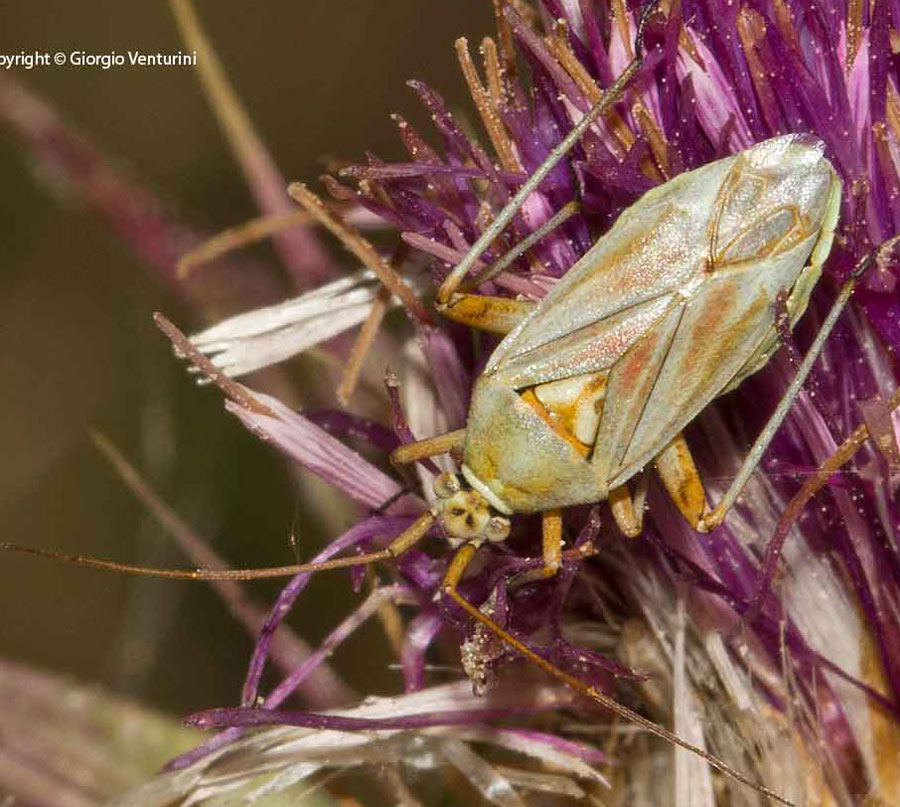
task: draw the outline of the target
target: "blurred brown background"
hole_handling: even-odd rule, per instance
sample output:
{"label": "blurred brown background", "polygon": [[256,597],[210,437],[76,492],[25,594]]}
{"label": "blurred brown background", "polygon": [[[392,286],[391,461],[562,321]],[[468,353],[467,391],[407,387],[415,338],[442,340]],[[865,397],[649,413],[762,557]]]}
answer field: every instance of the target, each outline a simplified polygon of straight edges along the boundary
{"label": "blurred brown background", "polygon": [[[0,521],[4,540],[114,558],[183,566],[183,560],[95,450],[88,434],[95,428],[111,438],[189,522],[235,564],[288,563],[287,535],[295,527],[305,555],[312,554],[320,525],[305,523],[303,500],[279,455],[247,434],[222,408],[219,394],[193,385],[149,320],[152,311],[162,309],[185,328],[197,323],[189,310],[158,283],[107,228],[73,199],[49,194],[18,137],[1,126],[3,270],[0,274],[0,331],[3,337],[0,413]],[[286,178],[316,182],[326,155],[362,160],[367,148],[389,158],[403,154],[387,114],[399,110],[428,133],[427,119],[404,80],[422,77],[456,106],[465,96],[451,44],[461,34],[476,44],[492,25],[489,0],[417,1],[199,2],[198,10],[243,100]],[[5,554],[0,561],[0,656],[66,672],[178,713],[235,702],[252,642],[227,614],[213,593],[202,585],[137,580]],[[124,68],[108,70],[70,67],[12,71],[148,188],[170,203],[186,220],[212,232],[251,217],[257,212],[190,68]],[[32,50],[176,50],[181,44],[165,0],[19,3],[0,6],[0,54]],[[321,579],[302,599],[294,623],[311,640],[323,636],[345,612],[350,587],[344,573]],[[373,661],[370,643],[383,644],[382,634],[374,627],[336,657],[351,684],[369,692],[397,690],[400,675]],[[254,588],[262,598],[276,590]]]}

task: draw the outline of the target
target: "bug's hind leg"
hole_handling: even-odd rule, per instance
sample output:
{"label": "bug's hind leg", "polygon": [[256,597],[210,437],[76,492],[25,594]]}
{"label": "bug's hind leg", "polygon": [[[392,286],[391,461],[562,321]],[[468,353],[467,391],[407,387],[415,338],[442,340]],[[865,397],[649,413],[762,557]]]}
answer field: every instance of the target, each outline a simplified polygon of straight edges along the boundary
{"label": "bug's hind leg", "polygon": [[[696,529],[702,518],[708,515],[710,511],[700,476],[683,435],[679,432],[655,459],[655,466],[669,495],[689,524]],[[648,480],[647,475],[641,475],[637,480],[635,495],[631,494],[627,483],[611,489],[608,496],[611,511],[617,526],[624,535],[631,538],[638,537],[642,531],[644,511]]]}
{"label": "bug's hind leg", "polygon": [[679,432],[655,459],[655,466],[669,495],[689,524],[696,530],[702,519],[709,516],[710,511],[700,476],[695,464],[689,447],[683,435]]}
{"label": "bug's hind leg", "polygon": [[888,257],[900,241],[900,234],[880,244],[857,263],[842,287],[801,364],[778,405],[748,453],[737,475],[721,500],[709,514],[702,517],[696,529],[702,532],[707,532],[720,525],[740,494],[781,425],[820,353],[829,334],[850,298],[859,279],[871,265]]}

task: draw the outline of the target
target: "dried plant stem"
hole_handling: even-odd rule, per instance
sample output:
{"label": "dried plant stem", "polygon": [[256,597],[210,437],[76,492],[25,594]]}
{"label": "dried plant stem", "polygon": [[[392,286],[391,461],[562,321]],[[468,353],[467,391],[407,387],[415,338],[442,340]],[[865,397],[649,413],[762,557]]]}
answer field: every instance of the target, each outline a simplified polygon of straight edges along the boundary
{"label": "dried plant stem", "polygon": [[[94,443],[128,488],[166,532],[168,532],[192,561],[202,567],[217,570],[226,570],[228,566],[220,556],[212,550],[208,542],[200,536],[170,507],[110,440],[96,431],[92,436]],[[324,661],[304,685],[300,695],[314,707],[323,708],[352,701],[356,695]],[[251,636],[255,637],[267,618],[266,611],[249,598],[237,581],[215,579],[211,584],[231,612]],[[286,626],[274,636],[270,652],[273,661],[287,676],[312,654],[312,649]]]}
{"label": "dried plant stem", "polygon": [[490,94],[493,107],[498,111],[505,100],[505,89],[497,44],[491,37],[485,37],[481,44],[481,52],[483,56],[488,91]]}
{"label": "dried plant stem", "polygon": [[183,280],[198,266],[211,262],[236,249],[258,242],[274,234],[296,226],[307,224],[313,219],[306,211],[295,211],[284,215],[261,216],[219,232],[181,257],[176,266],[176,276]]}
{"label": "dried plant stem", "polygon": [[156,312],[153,317],[155,324],[170,340],[179,356],[187,359],[229,398],[248,411],[275,418],[277,414],[256,398],[249,389],[230,378],[193,345],[189,339],[170,321],[162,313]]}
{"label": "dried plant stem", "polygon": [[458,38],[455,43],[458,60],[471,95],[493,146],[504,169],[514,172],[520,172],[522,168],[490,92],[483,86],[479,78],[468,47],[468,41],[464,38]]}
{"label": "dried plant stem", "polygon": [[506,17],[503,10],[509,0],[492,0],[498,36],[499,52],[502,62],[501,70],[505,75],[507,81],[511,83],[515,81],[517,74],[515,40],[513,30]]}
{"label": "dried plant stem", "polygon": [[[230,83],[223,67],[203,28],[190,0],[170,0],[170,6],[181,34],[188,48],[197,52],[197,73],[204,91],[238,162],[263,212],[268,215],[284,215],[293,212],[284,192],[286,183]],[[297,277],[307,283],[326,278],[331,274],[331,262],[327,253],[319,244],[311,232],[296,231],[282,234],[276,241],[286,263]]]}
{"label": "dried plant stem", "polygon": [[292,183],[288,189],[289,195],[299,203],[314,217],[340,240],[342,244],[366,266],[372,270],[386,288],[397,297],[413,317],[422,322],[432,322],[432,316],[405,281],[376,250],[372,244],[360,234],[342,222],[323,202],[320,198],[301,183]]}
{"label": "dried plant stem", "polygon": [[197,66],[200,79],[219,120],[237,158],[240,163],[254,163],[262,160],[264,147],[246,111],[237,96],[212,45],[202,27],[190,0],[170,0],[170,5],[185,43],[198,52]]}
{"label": "dried plant stem", "polygon": [[[597,104],[602,99],[603,91],[573,51],[568,42],[568,26],[561,20],[554,25],[553,33],[545,39],[548,48],[556,57],[562,66],[591,104]],[[636,139],[634,132],[614,109],[610,109],[603,116],[604,121],[622,148],[621,157],[632,147]]]}
{"label": "dried plant stem", "polygon": [[343,369],[340,381],[336,390],[336,396],[343,407],[348,405],[359,380],[360,373],[382,322],[390,306],[391,294],[386,288],[382,287],[373,303],[372,307],[367,318],[362,325],[347,362]]}
{"label": "dried plant stem", "polygon": [[645,174],[655,181],[660,182],[668,180],[671,176],[668,158],[668,147],[664,133],[652,116],[643,102],[639,99],[632,104],[632,114],[640,127],[650,146],[653,159],[647,158],[641,162],[641,167]]}

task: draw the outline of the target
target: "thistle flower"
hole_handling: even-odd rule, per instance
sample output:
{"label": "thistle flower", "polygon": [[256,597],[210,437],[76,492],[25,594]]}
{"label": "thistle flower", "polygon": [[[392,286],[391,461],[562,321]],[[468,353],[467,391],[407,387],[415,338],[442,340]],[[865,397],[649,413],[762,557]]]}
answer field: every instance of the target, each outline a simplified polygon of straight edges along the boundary
{"label": "thistle flower", "polygon": [[[883,259],[865,276],[807,385],[726,525],[704,536],[692,532],[651,480],[644,536],[624,541],[597,508],[573,508],[564,522],[574,540],[558,577],[512,591],[504,585],[510,573],[539,566],[539,525],[532,518],[516,518],[509,553],[485,553],[481,569],[464,583],[464,595],[561,668],[623,699],[795,803],[875,805],[900,799],[900,516],[894,494],[899,452],[889,397],[897,383],[893,354],[900,345],[897,264]],[[808,345],[839,284],[862,255],[900,230],[900,79],[893,50],[899,13],[890,3],[834,5],[777,0],[673,2],[651,19],[646,38],[648,57],[619,102],[550,174],[483,259],[486,266],[574,201],[579,211],[491,281],[491,293],[540,300],[627,206],[656,184],[779,133],[808,132],[821,140],[844,185],[839,235],[807,313],[784,350],[734,392],[707,408],[687,433],[714,501],[789,381],[801,346]],[[754,803],[745,789],[726,794],[703,760],[629,733],[545,681],[543,694],[509,688],[528,674],[511,651],[435,597],[446,564],[413,548],[396,560],[397,582],[376,591],[307,661],[266,697],[258,692],[271,636],[310,578],[301,574],[285,588],[259,638],[240,707],[199,714],[194,723],[228,729],[174,765],[181,770],[143,790],[141,803],[164,803],[175,792],[227,789],[244,775],[280,772],[266,783],[267,793],[328,767],[381,763],[427,771],[447,762],[464,774],[488,803],[518,804],[527,790],[578,798],[602,773],[618,804]],[[410,160],[391,164],[375,157],[340,172],[359,189],[326,178],[332,197],[359,205],[395,228],[412,253],[432,258],[424,272],[438,284],[505,202],[621,72],[633,52],[636,13],[624,3],[496,0],[497,37],[483,40],[484,83],[463,40],[456,51],[493,156],[433,89],[411,81],[441,137],[439,152],[401,118],[395,118]],[[322,560],[353,547],[382,546],[418,518],[430,485],[414,493],[341,442],[351,436],[381,453],[414,437],[463,426],[471,385],[495,343],[430,317],[401,290],[411,288],[379,256],[356,253],[405,305],[432,384],[418,370],[388,384],[393,429],[337,410],[306,417],[232,383],[230,409],[254,431],[371,512],[318,556]],[[195,344],[235,375],[259,367],[367,318],[355,356],[361,362],[388,301],[376,302],[373,276],[359,274],[277,309],[246,315],[195,338]],[[408,695],[325,715],[287,711],[283,701],[331,650],[382,604],[382,599],[414,605],[401,656]],[[483,701],[468,696],[468,683],[426,687],[426,654],[445,635],[464,636],[463,663],[478,687],[498,686]],[[872,437],[793,522],[783,519],[801,482],[828,459],[862,422]],[[492,764],[491,743],[543,762],[573,778]],[[766,598],[756,602],[757,581],[774,569],[767,539],[786,537],[781,577]],[[245,736],[245,728],[273,723],[289,726]],[[588,560],[577,550],[591,542],[603,550]],[[359,248],[360,237],[341,231],[346,243]],[[424,463],[424,480],[439,469]]]}
{"label": "thistle flower", "polygon": [[[706,536],[694,534],[651,485],[645,537],[628,545],[604,530],[600,557],[576,562],[558,579],[519,593],[503,592],[504,621],[520,637],[550,631],[540,650],[556,663],[607,684],[612,676],[639,679],[630,669],[656,669],[656,699],[646,681],[635,689],[685,737],[712,746],[739,770],[755,769],[761,780],[789,798],[851,804],[896,798],[900,667],[898,515],[891,472],[898,462],[893,420],[885,402],[896,383],[891,353],[900,346],[895,264],[882,260],[861,285],[809,382],[727,525]],[[887,4],[825,8],[803,4],[671,2],[649,27],[647,60],[620,102],[549,175],[483,260],[489,263],[575,200],[580,211],[494,280],[491,292],[540,299],[630,203],[657,183],[779,133],[808,132],[821,139],[845,187],[837,242],[796,340],[808,344],[838,285],[858,258],[898,230],[898,160],[900,156],[900,97],[891,45],[894,20]],[[398,229],[408,246],[432,256],[431,275],[438,283],[528,173],[534,170],[623,68],[633,49],[634,15],[621,1],[605,6],[547,0],[534,6],[496,2],[498,35],[481,43],[486,79],[483,85],[464,41],[457,42],[458,57],[494,156],[445,107],[438,93],[420,83],[409,83],[431,114],[444,146],[440,155],[401,118],[395,118],[411,161],[389,164],[375,158],[340,173],[361,183],[356,193],[328,178],[332,196],[357,202]],[[734,474],[751,438],[788,383],[797,349],[792,343],[761,372],[699,417],[689,436],[712,491]],[[804,474],[814,471],[862,421],[882,448],[867,444],[800,517],[785,548],[784,577],[760,609],[753,598],[767,543]],[[473,353],[467,333],[442,325],[444,354],[428,356],[436,381],[452,373],[470,383],[493,343]],[[716,803],[708,768],[678,750],[674,768],[677,803]],[[520,559],[494,556],[468,595],[480,602]],[[598,590],[607,604],[605,634],[620,632],[618,660],[610,638],[584,628]],[[516,555],[534,557],[537,526],[524,518],[513,536]],[[496,647],[486,666],[500,669],[512,654]],[[459,407],[445,413],[451,427],[463,425]],[[572,513],[569,526],[577,532],[585,514]],[[529,74],[528,89],[517,77],[524,64]]]}

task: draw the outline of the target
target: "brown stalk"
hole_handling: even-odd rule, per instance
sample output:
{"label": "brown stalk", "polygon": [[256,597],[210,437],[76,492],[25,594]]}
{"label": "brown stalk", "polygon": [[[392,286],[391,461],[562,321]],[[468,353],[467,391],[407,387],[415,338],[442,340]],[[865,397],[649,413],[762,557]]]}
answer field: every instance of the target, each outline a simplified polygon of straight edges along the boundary
{"label": "brown stalk", "polygon": [[625,48],[625,54],[628,59],[633,59],[635,54],[630,30],[628,22],[630,18],[628,9],[624,0],[612,0],[611,5],[611,9],[613,17],[613,23],[618,29],[619,37]]}
{"label": "brown stalk", "polygon": [[847,11],[847,40],[846,44],[847,56],[846,62],[848,67],[853,64],[856,57],[862,40],[863,28],[863,14],[868,4],[865,0],[849,0]]}
{"label": "brown stalk", "polygon": [[895,137],[900,137],[900,95],[893,83],[888,82],[887,87],[887,93],[886,116],[887,122]]}
{"label": "brown stalk", "polygon": [[282,215],[262,216],[223,230],[183,255],[176,264],[176,277],[183,281],[198,266],[211,262],[224,255],[237,249],[260,241],[275,233],[300,225],[307,224],[312,220],[309,214],[304,211],[296,211]]}
{"label": "brown stalk", "polygon": [[383,286],[377,295],[367,318],[364,322],[354,343],[347,362],[343,369],[336,393],[339,402],[344,406],[348,405],[355,389],[364,363],[374,342],[377,333],[390,304],[391,293]]}
{"label": "brown stalk", "polygon": [[230,378],[210,361],[208,357],[201,353],[179,329],[160,312],[156,312],[153,316],[154,324],[170,339],[178,356],[186,359],[212,383],[216,385],[227,397],[248,411],[274,418],[278,417],[276,413],[254,396],[249,389]]}
{"label": "brown stalk", "polygon": [[798,47],[796,32],[796,27],[792,11],[785,0],[774,0],[775,16],[776,24],[780,32],[787,42],[794,48]]}
{"label": "brown stalk", "polygon": [[[258,203],[264,214],[281,215],[293,212],[284,194],[285,181],[231,84],[190,0],[168,0],[181,35],[188,49],[197,51],[197,75],[204,93]],[[317,242],[313,233],[299,230],[281,235],[275,241],[288,267],[305,281],[319,280],[329,275],[330,260],[328,254]]]}
{"label": "brown stalk", "polygon": [[360,234],[342,222],[323,202],[320,198],[301,183],[292,183],[288,189],[289,195],[304,207],[309,213],[334,234],[349,251],[375,274],[386,288],[397,297],[412,316],[421,322],[431,323],[433,318],[405,281],[377,251],[371,243]]}
{"label": "brown stalk", "polygon": [[660,182],[668,180],[670,176],[667,144],[664,134],[642,101],[638,98],[632,106],[632,113],[641,129],[649,144],[653,155],[653,161],[647,159],[642,162],[641,167],[648,176]]}
{"label": "brown stalk", "polygon": [[495,106],[490,92],[482,85],[469,51],[467,39],[460,38],[454,43],[461,69],[473,100],[478,110],[486,130],[503,168],[509,171],[517,172],[522,170],[507,132]]}
{"label": "brown stalk", "polygon": [[499,109],[506,99],[506,94],[503,79],[500,56],[496,42],[491,37],[486,37],[482,40],[481,48],[488,90],[491,96],[492,103],[495,109]]}
{"label": "brown stalk", "polygon": [[[559,20],[554,24],[552,34],[544,39],[548,47],[591,104],[594,105],[600,101],[603,95],[602,90],[573,51],[568,41],[568,27],[564,20]],[[631,148],[635,141],[635,135],[628,125],[614,109],[610,109],[603,117],[605,123],[622,148],[622,156]]]}
{"label": "brown stalk", "polygon": [[507,4],[509,0],[493,0],[493,4],[499,47],[499,51],[503,66],[500,72],[504,74],[507,80],[512,83],[516,80],[518,72],[516,62],[515,40],[513,30],[504,13],[503,9]]}

